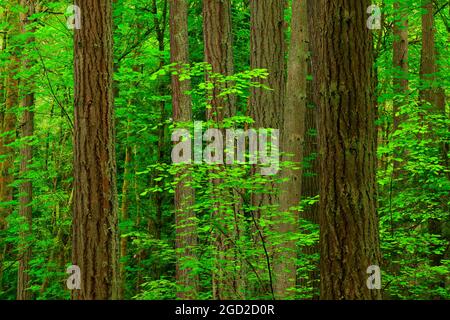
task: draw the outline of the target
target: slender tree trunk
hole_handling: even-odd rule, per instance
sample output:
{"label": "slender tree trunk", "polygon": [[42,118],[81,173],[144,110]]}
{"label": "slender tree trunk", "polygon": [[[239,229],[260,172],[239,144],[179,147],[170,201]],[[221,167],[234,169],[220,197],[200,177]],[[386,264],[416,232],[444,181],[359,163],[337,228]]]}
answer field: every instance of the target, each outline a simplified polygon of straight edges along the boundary
{"label": "slender tree trunk", "polygon": [[422,0],[422,8],[426,11],[422,16],[422,41],[421,56],[420,73],[421,79],[424,83],[425,87],[420,93],[420,98],[422,101],[430,103],[435,109],[436,105],[436,97],[432,82],[435,80],[436,67],[435,40],[435,32],[433,10],[433,0]]}
{"label": "slender tree trunk", "polygon": [[321,270],[321,299],[381,299],[380,290],[369,290],[366,284],[368,277],[367,268],[372,265],[379,265],[381,261],[378,234],[378,220],[376,210],[376,191],[375,176],[376,154],[375,146],[376,140],[374,98],[372,79],[373,75],[372,38],[369,30],[366,26],[367,15],[366,11],[370,4],[368,0],[321,0],[317,2],[315,18],[321,23],[314,23],[313,35],[316,39],[313,43],[313,67],[317,72],[315,79],[315,86],[319,91],[319,137],[321,170],[320,175],[320,192]]}
{"label": "slender tree trunk", "polygon": [[[2,67],[0,67],[0,129],[3,128],[4,111],[5,95],[5,69]],[[0,53],[4,53],[6,46],[7,34],[8,33],[4,32],[0,34]],[[4,23],[5,21],[5,11],[1,11],[3,12],[0,12],[0,23]]]}
{"label": "slender tree trunk", "polygon": [[[197,245],[196,225],[194,221],[195,217],[195,213],[192,208],[194,201],[194,190],[189,184],[191,180],[188,167],[178,173],[176,179],[180,179],[175,188],[175,210],[176,236],[175,245],[177,258],[176,271],[176,280],[181,289],[176,296],[181,299],[196,299],[198,290],[198,277],[191,274],[190,268],[183,267],[183,261],[188,260],[195,260],[195,255],[194,250]],[[182,64],[189,64],[188,27],[187,21],[188,15],[188,2],[185,0],[170,0],[170,29],[171,63],[178,63],[180,68]],[[181,82],[178,75],[172,75],[172,93],[173,115],[174,122],[188,122],[192,120],[192,112],[191,99],[189,95],[184,93],[190,89],[190,82],[186,80]]]}
{"label": "slender tree trunk", "polygon": [[[399,12],[395,21],[393,30],[394,34],[393,53],[393,63],[395,70],[393,82],[394,90],[398,95],[406,95],[408,90],[408,36],[408,17],[405,12],[406,8],[398,2],[394,2],[394,12]],[[394,99],[394,106],[393,110],[394,114],[394,132],[398,129],[399,125],[405,117],[397,115],[401,110],[401,108],[404,104],[404,97],[399,99]]]}
{"label": "slender tree trunk", "polygon": [[[129,205],[130,199],[129,194],[131,169],[132,161],[132,147],[128,143],[128,139],[127,140],[127,145],[125,151],[124,169],[123,178],[122,190],[121,209],[121,221],[126,222],[129,218]],[[121,284],[119,288],[119,299],[124,299],[125,295],[126,281],[126,265],[127,267],[126,259],[127,255],[128,239],[125,237],[120,237],[120,258],[121,262],[120,267],[120,274]],[[129,120],[127,131],[130,131],[129,124]],[[129,133],[127,133],[127,139],[129,137]]]}
{"label": "slender tree trunk", "polygon": [[[281,129],[283,124],[283,115],[285,96],[285,57],[284,16],[285,0],[269,0],[265,1],[255,0],[250,0],[251,25],[250,44],[250,63],[251,69],[268,69],[269,77],[261,82],[273,90],[268,90],[261,88],[252,88],[250,100],[250,116],[254,119],[254,128]],[[268,275],[268,288],[257,288],[257,292],[267,291],[273,295],[272,265],[268,262],[272,257],[268,252],[267,238],[260,226],[258,222],[261,217],[268,218],[270,209],[278,206],[279,200],[275,183],[268,182],[264,188],[266,193],[252,193],[251,204],[257,208],[251,213],[255,222],[254,239],[262,258],[266,263],[265,271],[260,270]],[[252,169],[256,174],[256,166]]]}
{"label": "slender tree trunk", "polygon": [[75,31],[74,44],[75,103],[74,140],[74,200],[73,223],[73,264],[79,266],[81,271],[81,290],[73,290],[73,298],[86,300],[99,299],[117,299],[120,282],[118,259],[119,255],[117,223],[118,204],[117,200],[115,150],[114,140],[115,134],[114,122],[112,77],[113,73],[112,42],[112,0],[107,0],[77,0],[74,4],[79,6],[81,11],[81,29]]}
{"label": "slender tree trunk", "polygon": [[281,235],[283,241],[277,249],[274,260],[274,272],[276,279],[274,284],[276,297],[282,299],[293,297],[296,280],[296,265],[297,251],[296,242],[292,237],[298,230],[298,211],[290,209],[299,205],[301,196],[302,180],[302,173],[303,149],[305,129],[305,116],[307,100],[307,67],[308,53],[307,0],[292,0],[291,36],[287,69],[286,99],[284,113],[289,116],[284,119],[281,148],[286,155],[283,160],[293,162],[293,166],[283,170],[282,175],[287,181],[281,184],[280,205],[280,214],[275,225],[275,231]]}
{"label": "slender tree trunk", "polygon": [[[11,27],[7,40],[8,46],[9,60],[6,67],[6,88],[5,93],[6,97],[3,115],[3,124],[1,131],[3,136],[0,140],[0,151],[3,159],[0,165],[0,203],[7,203],[0,207],[0,230],[6,230],[8,226],[6,219],[12,212],[12,202],[14,198],[14,190],[11,185],[14,180],[14,149],[9,145],[15,141],[16,135],[16,109],[19,103],[18,91],[19,89],[19,83],[17,77],[18,71],[20,67],[20,62],[18,56],[17,40],[13,38],[17,36],[19,21],[17,14],[13,13],[9,7],[8,14],[8,22]],[[2,246],[0,255],[0,262],[3,262],[9,250],[6,245]]]}
{"label": "slender tree trunk", "polygon": [[[31,249],[30,242],[27,238],[32,234],[32,183],[29,177],[29,166],[32,161],[32,147],[29,141],[24,141],[24,145],[20,151],[21,158],[20,163],[20,178],[25,181],[20,185],[19,192],[20,192],[19,201],[19,213],[26,225],[25,231],[21,232],[21,239],[22,247],[19,251],[19,264],[17,290],[17,300],[27,300],[31,298],[31,293],[28,289],[29,275],[28,276],[29,263],[31,256]],[[24,109],[21,126],[21,138],[32,138],[34,130],[34,101],[35,99],[33,90],[34,84],[33,78],[24,80],[23,91],[22,106]],[[29,17],[35,13],[35,5],[34,0],[21,0],[21,6],[29,11],[20,14],[21,30],[23,34],[30,32],[34,32],[34,30],[28,30],[29,21]],[[23,69],[29,72],[32,65],[32,63],[28,57],[22,61]],[[26,42],[29,47],[33,46],[34,41],[34,37],[29,37]]]}
{"label": "slender tree trunk", "polygon": [[[5,93],[6,71],[4,67],[0,67],[0,133],[3,133],[3,125],[5,113],[5,102],[6,98]],[[2,290],[3,281],[4,258],[5,260],[6,247],[2,239],[0,246],[0,290]],[[0,38],[0,53],[3,54],[6,48],[6,43],[7,35],[5,31]],[[4,215],[4,208],[0,208],[0,231],[3,231],[6,227],[6,223]],[[5,11],[0,12],[0,23],[4,23],[6,19],[5,18]],[[4,139],[0,138],[0,155],[4,155],[3,144],[3,140]],[[0,196],[2,196],[3,192],[2,190],[3,186],[2,178],[0,178]],[[0,161],[0,172],[3,173],[1,170],[2,164]],[[1,197],[0,201],[4,201]]]}
{"label": "slender tree trunk", "polygon": [[[432,0],[422,0],[422,8],[426,11],[422,16],[422,42],[421,59],[420,74],[424,87],[420,92],[420,98],[422,102],[429,103],[431,107],[428,112],[432,114],[446,114],[445,107],[445,90],[434,83],[437,79],[437,60],[438,54],[435,42],[435,33],[436,35],[434,16],[434,4]],[[438,236],[442,236],[442,221],[437,218],[429,218],[428,223],[429,233]],[[431,266],[437,266],[441,265],[441,261],[444,257],[446,252],[434,253],[430,254]],[[447,159],[448,149],[446,144],[441,143],[439,147],[441,154],[441,162],[444,166],[448,164],[448,157]],[[443,199],[443,211],[448,210],[445,204],[447,199]],[[445,288],[445,281],[443,276],[440,285]],[[434,141],[436,137],[432,135],[431,137]],[[431,130],[434,124],[430,124]]]}
{"label": "slender tree trunk", "polygon": [[[158,39],[159,59],[159,68],[162,69],[165,63],[164,59],[165,43],[165,36],[167,16],[168,2],[167,0],[163,1],[163,5],[160,18],[158,18],[158,8],[156,0],[153,0],[152,9],[154,16],[154,22],[157,41]],[[160,125],[158,129],[158,140],[157,163],[164,161],[165,153],[165,135],[166,129],[165,122],[166,116],[165,109],[166,103],[163,99],[157,105],[160,116]],[[154,194],[155,196],[156,212],[155,235],[156,239],[161,239],[161,235],[163,226],[163,207],[164,195],[162,192],[158,192]],[[156,89],[158,94],[162,96],[166,94],[165,84],[165,80],[159,78]],[[163,190],[163,180],[155,181],[157,188]],[[156,265],[156,270],[155,277],[159,278],[161,271]]]}

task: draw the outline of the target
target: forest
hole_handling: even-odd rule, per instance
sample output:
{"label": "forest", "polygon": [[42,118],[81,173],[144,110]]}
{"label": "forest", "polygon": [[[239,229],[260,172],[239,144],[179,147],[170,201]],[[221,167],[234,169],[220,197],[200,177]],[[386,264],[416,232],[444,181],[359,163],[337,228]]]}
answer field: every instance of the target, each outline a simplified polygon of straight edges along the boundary
{"label": "forest", "polygon": [[450,300],[450,114],[450,0],[0,0],[0,300]]}

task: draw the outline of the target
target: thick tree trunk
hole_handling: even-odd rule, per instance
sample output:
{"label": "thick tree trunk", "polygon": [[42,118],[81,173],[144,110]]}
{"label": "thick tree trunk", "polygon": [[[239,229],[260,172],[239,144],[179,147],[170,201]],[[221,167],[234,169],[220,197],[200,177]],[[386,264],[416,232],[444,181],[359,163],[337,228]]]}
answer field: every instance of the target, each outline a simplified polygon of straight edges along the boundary
{"label": "thick tree trunk", "polygon": [[[183,266],[183,261],[187,259],[194,260],[195,258],[194,250],[197,245],[196,225],[193,219],[195,219],[195,213],[192,208],[194,201],[194,190],[189,184],[191,180],[188,166],[185,169],[180,171],[176,178],[180,180],[175,189],[175,208],[176,238],[175,243],[177,259],[176,270],[176,278],[177,284],[183,289],[177,293],[177,297],[181,299],[196,299],[198,290],[198,277],[191,274],[191,270]],[[188,4],[186,0],[170,0],[170,28],[171,62],[174,63],[185,64],[189,63],[188,28],[187,20],[188,16]],[[172,75],[172,93],[173,115],[174,122],[188,122],[192,120],[192,113],[191,100],[190,96],[184,93],[190,89],[190,82],[186,80],[181,82],[178,75]]]}
{"label": "thick tree trunk", "polygon": [[[301,196],[304,199],[315,197],[319,195],[319,172],[318,149],[318,138],[317,134],[318,124],[318,109],[314,99],[313,89],[311,81],[308,81],[308,105],[306,109],[305,120],[304,145],[303,150],[304,159],[303,160],[304,167],[303,168]],[[313,270],[309,271],[307,279],[299,278],[298,282],[301,289],[307,287],[312,289],[312,299],[315,300],[319,299],[319,289],[320,281],[319,272],[320,266],[317,260],[310,260],[313,264]],[[304,208],[304,211],[300,212],[300,217],[315,224],[319,224],[319,204],[315,203]],[[301,251],[300,255],[308,255],[308,258],[312,259],[314,255],[318,255],[320,249],[318,244],[305,247]],[[310,62],[309,60],[309,69],[310,69]],[[311,70],[309,70],[309,74],[311,74]]]}
{"label": "thick tree trunk", "polygon": [[[261,82],[273,90],[252,87],[250,101],[250,115],[254,121],[253,125],[256,129],[263,128],[281,129],[283,124],[283,116],[285,92],[285,57],[284,16],[285,0],[269,0],[265,1],[251,0],[250,5],[251,18],[250,51],[250,69],[268,69],[269,77]],[[257,208],[251,213],[255,222],[254,239],[261,254],[261,263],[265,262],[265,270],[260,270],[268,275],[268,288],[259,288],[255,291],[260,292],[267,291],[273,295],[272,265],[267,261],[273,257],[267,252],[272,250],[266,245],[266,235],[259,232],[260,228],[258,221],[263,215],[266,220],[269,215],[269,209],[279,205],[279,199],[275,183],[267,183],[264,194],[253,192],[251,202]],[[255,166],[252,173],[257,174]]]}
{"label": "thick tree trunk", "polygon": [[[219,73],[223,75],[232,75],[234,72],[234,68],[231,11],[231,0],[210,0],[203,2],[203,25],[205,61],[212,65],[212,73]],[[220,123],[224,117],[230,117],[235,115],[235,100],[233,95],[226,97],[228,98],[219,97],[220,92],[227,88],[227,84],[223,85],[216,83],[212,93],[212,98],[210,102],[211,108],[207,110],[207,118]],[[213,81],[208,76],[206,81]]]}
{"label": "thick tree trunk", "polygon": [[[26,225],[25,231],[21,232],[21,241],[22,245],[19,251],[19,262],[17,292],[17,300],[27,300],[31,298],[31,293],[28,289],[29,275],[28,276],[29,263],[31,256],[31,247],[27,238],[32,234],[32,182],[27,176],[29,173],[29,166],[32,161],[32,147],[28,141],[24,141],[24,145],[20,151],[21,158],[20,163],[20,178],[25,181],[20,185],[19,191],[20,195],[19,200],[19,213]],[[24,109],[21,126],[21,138],[32,138],[34,130],[34,101],[35,99],[33,89],[34,84],[33,78],[24,80],[23,88],[24,94],[22,101],[22,106]],[[30,32],[34,32],[34,30],[28,30],[29,17],[35,13],[35,5],[34,0],[21,0],[21,6],[28,9],[28,12],[20,14],[21,30],[23,34]],[[22,61],[23,69],[29,71],[33,63],[27,58]],[[28,45],[32,45],[34,41],[34,37],[30,37],[26,40]]]}
{"label": "thick tree trunk", "polygon": [[116,171],[114,138],[115,134],[114,122],[112,77],[113,73],[112,42],[112,0],[77,0],[74,4],[79,6],[81,11],[81,29],[75,31],[74,43],[75,47],[74,60],[75,87],[74,154],[74,200],[73,223],[73,264],[81,268],[81,290],[73,290],[73,298],[86,300],[99,299],[116,299],[120,282],[118,259],[119,255],[117,223],[118,206],[116,184]]}
{"label": "thick tree trunk", "polygon": [[[313,85],[316,76],[315,72],[312,68],[311,56],[308,58],[308,74],[312,76],[312,80],[308,81],[307,88],[308,103],[305,116],[305,128],[304,159],[303,164],[304,164],[302,180],[302,199],[310,198],[319,195],[319,171],[320,169],[318,155],[318,100],[319,96]],[[319,271],[320,267],[319,262],[314,260],[313,265],[314,269],[308,273],[308,279],[299,278],[298,280],[300,287],[307,287],[312,289],[312,299],[319,299],[320,274]],[[308,18],[308,29],[309,51],[314,47],[313,43],[316,39],[312,33],[315,29],[312,23],[319,23],[316,20],[316,0],[308,0],[307,6]],[[319,224],[319,204],[317,203],[306,207],[304,211],[299,214],[302,218],[316,224]],[[301,254],[314,255],[318,255],[320,250],[319,244],[303,248]],[[312,51],[311,55],[315,55]]]}
{"label": "thick tree trunk", "polygon": [[368,278],[367,267],[381,264],[378,234],[378,220],[376,210],[376,194],[375,173],[376,155],[375,144],[376,140],[374,98],[372,81],[373,73],[372,41],[370,31],[366,26],[367,15],[366,11],[370,4],[368,0],[320,0],[317,4],[315,18],[321,23],[314,23],[313,35],[316,39],[313,43],[313,68],[318,71],[315,80],[319,92],[319,137],[321,170],[320,175],[320,192],[321,270],[321,299],[381,299],[380,290],[369,290],[366,284]]}
{"label": "thick tree trunk", "polygon": [[276,297],[282,299],[293,297],[294,290],[288,290],[295,288],[296,280],[296,265],[297,253],[296,242],[292,237],[298,230],[298,211],[289,209],[299,205],[301,196],[302,180],[302,171],[301,167],[304,155],[303,148],[305,129],[305,116],[307,100],[307,69],[308,53],[307,0],[292,0],[291,36],[287,69],[286,99],[284,113],[289,116],[284,119],[281,148],[286,155],[283,160],[292,162],[294,167],[290,167],[283,170],[282,175],[287,181],[281,184],[280,205],[280,214],[274,227],[276,232],[280,234],[282,241],[275,254],[274,261],[274,270],[275,280],[274,287]]}
{"label": "thick tree trunk", "polygon": [[268,78],[262,82],[274,90],[268,90],[260,88],[252,88],[250,105],[251,107],[250,113],[255,122],[254,127],[281,129],[282,128],[285,91],[285,53],[284,20],[284,12],[285,2],[282,0],[268,0],[266,1],[250,0],[251,22],[251,51],[250,64],[252,69],[259,68],[264,68],[268,70],[269,74]]}
{"label": "thick tree trunk", "polygon": [[[213,219],[215,227],[212,235],[215,243],[216,251],[215,271],[212,276],[213,300],[226,300],[240,297],[241,288],[239,288],[241,275],[239,270],[233,270],[235,264],[240,263],[232,260],[235,258],[230,238],[235,238],[233,227],[238,221],[233,221],[235,217],[229,217],[220,202],[225,198],[231,199],[233,191],[228,189],[221,188],[222,179],[212,179],[211,184],[213,189],[212,194],[215,200]],[[229,0],[212,0],[203,2],[203,25],[205,61],[211,65],[212,72],[227,76],[234,74],[233,44],[232,37],[231,4]],[[227,89],[228,83],[215,82],[214,78],[207,74],[206,81],[212,81],[214,85],[209,102],[211,108],[206,110],[206,120],[214,121],[218,129],[224,119],[235,115],[235,96],[219,97],[220,93]],[[223,166],[217,166],[216,170],[221,171]]]}

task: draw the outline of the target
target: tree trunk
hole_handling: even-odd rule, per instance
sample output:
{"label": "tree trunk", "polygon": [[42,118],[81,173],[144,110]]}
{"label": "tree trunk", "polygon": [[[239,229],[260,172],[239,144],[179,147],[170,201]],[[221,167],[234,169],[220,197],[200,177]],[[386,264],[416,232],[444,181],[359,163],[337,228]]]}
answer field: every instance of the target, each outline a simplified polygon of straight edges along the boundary
{"label": "tree trunk", "polygon": [[320,23],[314,23],[313,60],[313,67],[317,72],[315,79],[315,86],[319,91],[319,115],[320,181],[320,227],[321,267],[320,271],[321,283],[321,299],[381,299],[380,290],[369,290],[366,284],[369,275],[366,273],[368,266],[381,264],[378,234],[378,220],[376,210],[376,191],[375,176],[376,154],[375,145],[376,139],[374,97],[372,81],[373,74],[372,39],[370,31],[366,26],[367,15],[366,11],[370,4],[368,0],[319,0],[317,4],[315,17]]}
{"label": "tree trunk", "polygon": [[117,197],[116,180],[114,111],[112,80],[113,72],[112,41],[112,1],[78,0],[74,4],[79,6],[81,11],[81,29],[75,31],[74,44],[75,103],[74,140],[74,200],[73,223],[73,264],[79,266],[81,271],[81,290],[73,290],[73,298],[85,300],[102,299],[116,299],[120,282],[118,259],[119,255],[117,223],[118,204]]}
{"label": "tree trunk", "polygon": [[[186,166],[184,170],[180,170],[176,177],[179,181],[175,188],[175,211],[176,233],[175,245],[177,258],[176,271],[176,280],[181,289],[176,296],[181,299],[196,299],[198,290],[198,276],[192,275],[190,269],[183,266],[183,260],[195,260],[194,250],[197,245],[196,225],[193,220],[195,217],[195,213],[192,208],[194,201],[194,190],[189,184],[192,179],[189,174],[189,168]],[[188,16],[188,4],[186,0],[170,0],[170,33],[171,55],[171,62],[179,64],[180,69],[183,64],[189,63],[188,28],[187,20]],[[173,118],[174,122],[188,122],[192,120],[191,97],[184,93],[190,89],[190,82],[186,80],[180,81],[179,75],[172,75],[172,92]]]}
{"label": "tree trunk", "polygon": [[[213,216],[213,231],[212,235],[216,250],[216,256],[215,267],[217,271],[212,274],[213,300],[224,300],[238,298],[243,288],[239,288],[241,275],[239,270],[233,270],[235,265],[240,263],[234,260],[233,246],[229,239],[237,239],[232,226],[237,224],[233,217],[229,217],[221,204],[221,199],[227,198],[231,199],[233,191],[221,188],[222,179],[214,178],[211,183],[213,189],[212,194],[215,200]],[[205,61],[211,65],[212,72],[226,76],[234,74],[234,68],[231,13],[231,1],[212,0],[203,2],[203,25]],[[206,74],[206,81],[212,81],[214,86],[210,95],[209,103],[211,108],[206,110],[206,119],[216,123],[217,128],[221,127],[224,118],[235,116],[235,97],[231,95],[224,97],[218,96],[222,91],[227,89],[230,83],[215,82],[214,78]],[[213,171],[222,171],[223,167],[218,165]]]}
{"label": "tree trunk", "polygon": [[250,61],[251,69],[260,68],[264,68],[268,70],[269,74],[268,78],[262,82],[274,90],[267,90],[260,88],[252,88],[250,105],[251,107],[250,113],[255,122],[254,127],[281,129],[283,121],[283,112],[285,92],[285,49],[284,26],[284,9],[285,1],[281,0],[270,0],[266,1],[250,0],[251,22],[251,54]]}
{"label": "tree trunk", "polygon": [[[437,61],[438,54],[435,42],[435,34],[436,34],[434,18],[434,4],[432,0],[422,0],[422,8],[426,11],[422,16],[422,42],[421,57],[420,74],[424,87],[420,92],[420,98],[422,102],[431,104],[431,109],[427,112],[435,114],[446,114],[445,107],[445,90],[441,87],[435,87],[435,81],[438,80],[436,74],[438,70]],[[443,232],[442,227],[442,220],[435,218],[428,219],[428,228],[431,235],[442,236]],[[439,147],[441,155],[441,164],[448,169],[448,146],[444,143],[440,143]],[[446,253],[445,251],[441,253],[434,253],[430,254],[431,266],[439,266]],[[443,207],[443,211],[449,210],[446,207],[446,199],[442,199]],[[445,279],[441,276],[440,286],[445,287]],[[438,139],[434,136],[430,137],[435,141]],[[433,124],[430,124],[430,129],[432,128]],[[446,174],[442,172],[440,174]]]}
{"label": "tree trunk", "polygon": [[[17,292],[17,300],[27,300],[31,298],[31,293],[28,289],[29,275],[28,276],[29,263],[31,256],[31,246],[28,238],[32,232],[32,182],[28,176],[30,171],[29,166],[32,161],[32,147],[29,141],[24,140],[24,145],[20,151],[21,158],[20,163],[20,178],[25,181],[19,187],[20,196],[19,199],[19,213],[26,225],[25,231],[21,232],[21,247],[19,250],[19,262]],[[23,88],[24,94],[22,100],[23,113],[21,127],[21,138],[32,138],[34,130],[34,101],[35,99],[33,90],[34,84],[33,78],[24,80]],[[29,17],[35,13],[35,5],[34,0],[21,0],[21,6],[29,11],[20,14],[21,30],[23,34],[30,32],[34,32],[34,30],[28,30]],[[27,58],[22,61],[23,68],[29,72],[33,63]],[[27,45],[33,45],[34,37],[27,38]]]}
{"label": "tree trunk", "polygon": [[425,88],[420,93],[420,98],[422,101],[430,103],[433,107],[434,111],[437,104],[435,92],[432,82],[435,80],[436,67],[435,38],[435,32],[433,10],[433,0],[422,0],[422,8],[427,12],[422,15],[422,43],[421,54],[420,75],[421,79],[424,83]]}
{"label": "tree trunk", "polygon": [[[3,126],[5,111],[5,93],[6,71],[4,67],[0,67],[0,133],[3,133]],[[2,290],[3,278],[3,274],[5,254],[6,247],[4,243],[3,239],[1,239],[0,250],[0,291]],[[0,38],[0,54],[3,54],[6,48],[6,44],[7,34],[3,33]],[[0,208],[0,231],[3,231],[6,227],[6,223],[4,215],[4,208]],[[0,23],[5,23],[5,13],[3,10],[0,14]],[[4,139],[0,138],[0,155],[4,155],[3,146],[3,140]],[[0,178],[0,197],[2,196],[3,192],[2,190],[3,186],[2,178]],[[0,161],[0,171],[2,167],[2,163]],[[4,198],[0,198],[1,202]],[[4,174],[2,170],[0,173]]]}
{"label": "tree trunk", "polygon": [[[223,75],[232,75],[234,72],[234,68],[231,11],[231,4],[230,0],[210,0],[203,2],[203,25],[205,61],[212,65],[212,73],[219,73]],[[212,93],[212,98],[210,102],[211,108],[207,110],[207,119],[221,122],[224,117],[230,117],[235,115],[236,108],[234,96],[232,95],[227,98],[219,97],[220,92],[227,88],[228,84],[222,84],[216,83]],[[213,81],[208,76],[206,81]]]}
{"label": "tree trunk", "polygon": [[[406,8],[397,1],[394,5],[394,12],[400,12],[394,22],[394,26],[393,30],[394,34],[393,53],[393,63],[395,70],[393,82],[394,90],[397,94],[406,95],[408,88],[408,17],[405,12]],[[401,110],[402,105],[404,105],[403,99],[398,100],[398,98],[394,100],[394,131],[397,130],[401,120],[405,118],[397,115]]]}
{"label": "tree trunk", "polygon": [[[128,143],[128,138],[125,153],[124,168],[122,189],[121,210],[121,221],[126,222],[129,218],[129,203],[130,201],[129,196],[130,180],[132,160],[132,147]],[[126,261],[128,241],[127,237],[120,237],[120,258],[121,262],[120,267],[120,274],[121,284],[119,290],[119,299],[124,299],[125,295],[126,281],[126,268],[127,264]],[[127,133],[127,138],[129,137],[129,133]],[[127,132],[129,129],[129,123],[128,125]]]}
{"label": "tree trunk", "polygon": [[[0,207],[0,230],[6,230],[8,226],[6,220],[13,210],[12,202],[14,197],[14,190],[11,185],[14,180],[14,149],[8,145],[15,141],[16,137],[16,109],[19,103],[19,99],[18,95],[19,85],[17,75],[20,67],[19,54],[17,46],[17,40],[13,38],[17,36],[19,21],[18,16],[14,13],[8,10],[8,22],[11,28],[8,38],[9,61],[7,62],[6,73],[5,107],[3,111],[3,125],[1,129],[2,138],[0,138],[0,154],[2,157],[2,161],[0,164],[0,203],[7,203]],[[7,245],[2,245],[0,256],[1,266],[3,270],[3,262],[8,252]]]}
{"label": "tree trunk", "polygon": [[274,259],[274,272],[276,279],[274,285],[276,297],[282,299],[293,297],[294,290],[288,290],[295,288],[296,280],[296,265],[297,253],[296,242],[292,237],[298,230],[298,211],[289,208],[298,207],[300,202],[302,183],[302,174],[303,148],[305,129],[305,117],[307,98],[307,66],[308,54],[307,5],[306,0],[292,0],[291,36],[287,69],[286,99],[284,113],[289,116],[284,119],[281,149],[286,155],[283,160],[294,163],[290,167],[283,170],[282,175],[287,181],[281,184],[280,205],[280,214],[275,225],[275,231],[279,233],[283,241],[277,250]]}
{"label": "tree trunk", "polygon": [[[263,128],[281,129],[283,124],[283,117],[285,90],[285,48],[284,25],[284,16],[285,0],[269,0],[265,1],[251,0],[250,5],[251,20],[250,49],[250,69],[268,69],[269,77],[261,82],[273,90],[268,90],[261,88],[252,88],[250,100],[250,115],[254,121],[253,125],[256,129]],[[268,182],[264,188],[266,193],[262,194],[252,193],[251,204],[257,208],[251,213],[255,222],[254,239],[263,260],[266,260],[266,271],[260,270],[268,274],[268,288],[258,288],[256,292],[269,291],[272,296],[274,295],[272,273],[269,261],[272,257],[268,255],[266,236],[257,230],[262,230],[257,221],[263,216],[267,220],[269,209],[262,209],[278,206],[279,198],[276,189],[275,183]],[[255,166],[252,173],[256,174]]]}

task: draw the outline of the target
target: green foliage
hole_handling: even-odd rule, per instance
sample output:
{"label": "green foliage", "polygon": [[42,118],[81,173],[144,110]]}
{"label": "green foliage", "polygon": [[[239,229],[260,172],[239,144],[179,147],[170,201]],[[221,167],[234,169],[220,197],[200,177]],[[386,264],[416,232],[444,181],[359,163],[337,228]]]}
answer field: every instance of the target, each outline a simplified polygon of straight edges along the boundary
{"label": "green foliage", "polygon": [[[127,217],[120,217],[120,237],[128,243],[126,255],[121,261],[125,267],[125,299],[176,299],[176,293],[188,289],[177,286],[175,278],[176,253],[173,197],[175,185],[189,177],[197,196],[192,209],[196,216],[198,245],[194,250],[198,259],[182,259],[181,266],[200,278],[200,300],[213,298],[212,274],[234,279],[239,274],[247,284],[231,294],[236,298],[271,299],[271,271],[276,250],[288,239],[297,243],[297,275],[302,284],[291,288],[296,299],[309,299],[318,295],[312,274],[316,270],[319,254],[306,254],[319,243],[318,225],[299,218],[297,233],[277,234],[274,230],[275,223],[290,222],[274,204],[251,205],[252,197],[276,192],[281,178],[254,174],[252,165],[213,166],[204,163],[188,166],[174,165],[170,159],[172,143],[170,137],[173,130],[180,127],[192,129],[192,123],[174,123],[172,116],[170,76],[179,71],[182,80],[192,80],[193,119],[203,121],[204,126],[217,125],[221,128],[250,128],[254,121],[248,116],[249,89],[256,87],[271,90],[259,82],[269,75],[262,69],[250,70],[250,15],[247,1],[233,1],[232,12],[235,74],[227,76],[212,73],[209,65],[203,62],[202,1],[189,1],[189,39],[191,63],[177,71],[169,58],[168,15],[164,16],[165,2],[137,0],[117,0],[114,4],[114,75],[117,167],[119,204],[127,203]],[[376,59],[379,133],[377,179],[384,297],[395,299],[450,299],[450,198],[449,168],[443,146],[450,144],[449,104],[445,114],[434,112],[432,107],[419,100],[420,92],[423,88],[444,89],[447,97],[450,80],[448,38],[450,21],[447,8],[436,13],[436,43],[439,54],[436,82],[420,80],[421,12],[420,1],[405,0],[409,22],[409,75],[404,75],[392,67],[393,24],[401,12],[393,11],[394,0],[379,0],[384,15],[383,29],[374,33]],[[40,1],[44,10],[31,17],[35,43],[26,43],[32,33],[12,36],[13,25],[0,20],[0,30],[11,35],[7,50],[0,51],[0,82],[5,79],[5,68],[9,65],[12,51],[17,48],[33,62],[31,69],[18,68],[17,78],[21,81],[20,96],[30,89],[23,86],[25,78],[35,80],[35,135],[29,140],[17,136],[21,124],[19,120],[15,131],[0,133],[0,138],[11,137],[14,160],[14,200],[0,202],[0,209],[11,209],[6,221],[8,227],[0,232],[0,244],[5,253],[0,264],[0,299],[15,299],[19,249],[29,245],[32,251],[29,289],[35,299],[70,299],[70,293],[66,286],[66,268],[71,264],[71,210],[73,202],[72,133],[73,121],[73,33],[66,28],[66,8],[72,1]],[[205,111],[209,108],[213,88],[220,88],[220,97],[227,99],[233,96],[237,102],[237,114],[217,124],[205,120]],[[18,211],[18,187],[26,178],[33,182],[33,218],[32,235],[24,240],[19,234],[27,228]],[[19,175],[20,149],[27,144],[33,145],[33,162],[27,175]],[[408,77],[410,90],[403,95],[395,91],[392,84],[393,77]],[[318,203],[319,196],[302,199],[292,210],[299,213]],[[318,154],[305,155],[303,166],[305,177],[319,177],[310,164]],[[403,119],[398,130],[393,131],[393,102],[400,102],[403,106],[397,115]],[[0,0],[0,15],[8,8],[12,12],[23,10],[10,1]],[[11,111],[20,120],[23,108],[15,106]],[[286,161],[279,168],[297,169],[292,162]],[[215,242],[218,238],[223,239],[224,249],[218,251]],[[157,38],[156,27],[162,28],[163,38]],[[0,112],[4,111],[3,94],[0,98]],[[435,2],[440,9],[447,1],[440,0]],[[262,218],[254,218],[257,211],[264,211]],[[131,160],[126,164],[125,157],[127,149]],[[0,154],[0,163],[10,155]],[[224,213],[220,218],[214,213],[218,210]],[[317,136],[318,132],[310,130],[309,135]]]}

